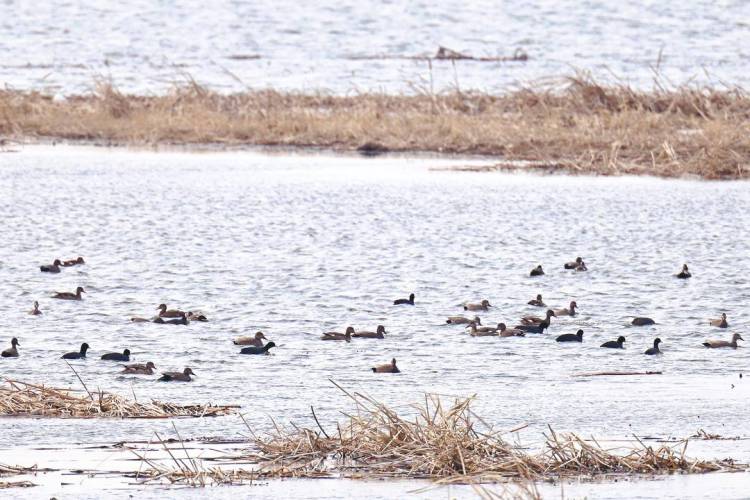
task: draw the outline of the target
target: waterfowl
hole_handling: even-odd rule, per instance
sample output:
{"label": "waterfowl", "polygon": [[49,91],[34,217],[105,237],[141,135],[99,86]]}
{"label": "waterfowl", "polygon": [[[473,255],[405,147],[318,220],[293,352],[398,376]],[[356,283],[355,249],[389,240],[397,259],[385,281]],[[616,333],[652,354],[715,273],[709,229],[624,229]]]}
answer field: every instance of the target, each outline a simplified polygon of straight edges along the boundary
{"label": "waterfowl", "polygon": [[536,299],[531,300],[526,304],[538,307],[546,307],[546,305],[543,301],[542,296],[541,294],[537,294]]}
{"label": "waterfowl", "polygon": [[637,326],[641,326],[654,325],[655,321],[653,319],[646,317],[635,317],[631,322],[631,324]]}
{"label": "waterfowl", "polygon": [[383,325],[378,325],[376,332],[364,331],[356,332],[352,334],[352,337],[359,338],[370,338],[383,339],[385,334],[387,333]]}
{"label": "waterfowl", "polygon": [[579,329],[576,334],[564,334],[557,337],[556,340],[558,342],[582,342],[584,333],[583,330]]}
{"label": "waterfowl", "polygon": [[571,301],[568,308],[556,309],[554,311],[556,316],[575,316],[576,312],[577,305],[576,301]]}
{"label": "waterfowl", "polygon": [[62,264],[60,260],[59,259],[55,259],[52,265],[44,265],[40,266],[40,268],[41,272],[56,273],[60,273],[60,267]]}
{"label": "waterfowl", "polygon": [[649,355],[653,355],[662,354],[662,353],[659,348],[659,343],[660,345],[661,341],[659,338],[656,338],[653,343],[653,347],[648,349],[644,352],[644,354]]}
{"label": "waterfowl", "polygon": [[166,382],[171,381],[179,381],[188,382],[192,381],[191,376],[196,376],[190,368],[186,367],[182,372],[163,372],[161,377],[157,380]]}
{"label": "waterfowl", "polygon": [[619,336],[617,340],[615,341],[608,341],[602,344],[600,347],[605,348],[620,348],[620,349],[624,348],[623,343],[625,342],[625,338],[623,336]]}
{"label": "waterfowl", "polygon": [[79,359],[86,358],[86,353],[89,348],[88,344],[84,342],[81,344],[79,352],[70,352],[65,354],[60,358],[65,359]]}
{"label": "waterfowl", "polygon": [[586,265],[585,262],[582,261],[573,269],[578,272],[586,271],[588,270]]}
{"label": "waterfowl", "polygon": [[734,333],[731,341],[709,340],[703,343],[703,346],[710,348],[720,348],[729,347],[735,349],[738,347],[737,342],[739,340],[744,340],[739,333]]}
{"label": "waterfowl", "polygon": [[414,293],[411,293],[408,299],[400,299],[394,300],[393,304],[396,305],[414,305],[414,301],[415,297]]}
{"label": "waterfowl", "polygon": [[372,368],[373,373],[400,373],[400,371],[396,365],[396,360],[394,357],[391,362],[392,363],[387,364],[379,365]]}
{"label": "waterfowl", "polygon": [[86,293],[83,287],[78,286],[75,293],[67,292],[55,292],[55,295],[52,296],[52,298],[66,300],[82,300],[81,293]]}
{"label": "waterfowl", "polygon": [[241,349],[240,354],[255,355],[268,354],[268,351],[272,348],[277,346],[272,340],[265,345],[261,347],[249,346],[251,347],[245,347]]}
{"label": "waterfowl", "polygon": [[79,256],[76,259],[66,260],[61,264],[65,267],[69,267],[77,265],[81,265],[85,264],[85,262],[83,258]]}
{"label": "waterfowl", "polygon": [[544,275],[545,274],[543,270],[541,265],[539,265],[530,271],[530,275],[531,277]]}
{"label": "waterfowl", "polygon": [[33,309],[28,312],[28,314],[33,315],[41,315],[42,313],[39,309],[39,305],[38,301],[34,301],[33,305]]}
{"label": "waterfowl", "polygon": [[537,323],[525,323],[520,325],[516,325],[515,329],[516,328],[528,333],[543,333],[545,329],[549,328],[551,321],[551,317],[556,315],[553,310],[547,310],[546,318]]}
{"label": "waterfowl", "polygon": [[126,365],[121,373],[135,374],[144,375],[153,375],[155,368],[154,363],[149,361],[145,364],[136,364]]}
{"label": "waterfowl", "polygon": [[450,316],[446,321],[447,324],[467,324],[473,322],[477,324],[477,325],[481,325],[481,320],[477,315],[472,319],[461,316]]}
{"label": "waterfowl", "polygon": [[263,347],[263,340],[267,340],[263,332],[259,331],[252,337],[247,336],[241,337],[236,338],[238,339],[233,340],[233,344],[236,345]]}
{"label": "waterfowl", "polygon": [[106,360],[126,362],[130,361],[130,350],[126,348],[122,353],[107,353],[101,356],[101,360]]}
{"label": "waterfowl", "polygon": [[180,325],[188,325],[189,321],[185,313],[183,313],[181,317],[178,319],[164,320],[161,318],[156,318],[160,320],[161,321],[157,321],[155,320],[153,321],[161,324]]}
{"label": "waterfowl", "polygon": [[202,313],[198,311],[196,312],[188,311],[187,314],[187,319],[191,321],[195,321],[206,322],[208,321],[206,316]]}
{"label": "waterfowl", "polygon": [[692,276],[688,269],[688,268],[687,264],[683,264],[682,269],[679,273],[675,275],[678,278],[683,279],[687,279],[691,277]]}
{"label": "waterfowl", "polygon": [[159,317],[166,318],[177,318],[183,316],[185,316],[185,312],[178,310],[168,310],[166,304],[161,303],[157,308],[160,312],[159,313]]}
{"label": "waterfowl", "polygon": [[0,355],[0,356],[5,357],[18,357],[19,355],[17,348],[18,345],[20,345],[17,339],[18,338],[13,337],[11,341],[11,347],[5,350],[4,349]]}
{"label": "waterfowl", "polygon": [[525,333],[521,330],[516,328],[509,328],[503,323],[498,323],[498,330],[500,337],[508,337],[515,336],[524,337]]}
{"label": "waterfowl", "polygon": [[354,327],[348,326],[345,333],[333,332],[324,332],[321,338],[323,340],[334,340],[338,341],[343,340],[347,342],[351,342],[351,337],[355,332]]}
{"label": "waterfowl", "polygon": [[473,303],[468,303],[463,306],[465,311],[487,311],[491,305],[488,300],[484,299],[479,304]]}
{"label": "waterfowl", "polygon": [[583,260],[579,255],[574,262],[569,262],[564,264],[564,269],[576,269],[579,265],[583,263]]}
{"label": "waterfowl", "polygon": [[472,322],[466,327],[471,329],[470,336],[497,336],[497,327],[491,327],[485,326],[478,329],[476,324]]}
{"label": "waterfowl", "polygon": [[710,320],[709,323],[712,327],[713,326],[721,328],[727,328],[728,324],[726,318],[726,313],[722,313],[721,318],[719,319]]}
{"label": "waterfowl", "polygon": [[525,316],[521,318],[521,323],[525,325],[537,325],[548,319],[552,316],[556,316],[556,312],[548,308],[545,318],[543,318],[536,316]]}

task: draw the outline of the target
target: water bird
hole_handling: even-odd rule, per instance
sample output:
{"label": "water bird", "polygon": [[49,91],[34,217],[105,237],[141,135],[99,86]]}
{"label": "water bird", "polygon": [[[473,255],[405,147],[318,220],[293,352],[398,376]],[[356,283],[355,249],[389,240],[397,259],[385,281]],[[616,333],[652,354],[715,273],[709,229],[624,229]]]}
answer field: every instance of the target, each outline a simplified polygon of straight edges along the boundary
{"label": "water bird", "polygon": [[661,343],[661,339],[660,338],[656,338],[653,343],[653,347],[650,348],[645,351],[644,354],[649,355],[653,355],[662,354],[662,353],[659,348],[659,344]]}
{"label": "water bird", "polygon": [[687,279],[691,277],[692,276],[690,272],[689,271],[687,264],[683,264],[682,269],[679,273],[675,275],[678,278],[683,279]]}
{"label": "water bird", "polygon": [[272,348],[277,346],[273,341],[271,341],[261,347],[252,346],[241,348],[240,354],[252,355],[256,355],[269,354],[268,351]]}
{"label": "water bird", "polygon": [[481,325],[481,320],[477,315],[472,319],[461,316],[450,316],[446,321],[447,324],[468,324],[474,322],[479,325]]}
{"label": "water bird", "polygon": [[59,259],[55,259],[52,265],[41,265],[40,268],[41,272],[56,273],[60,273],[60,267],[62,264],[60,260]]}
{"label": "water bird", "polygon": [[576,301],[571,301],[568,308],[556,309],[554,311],[556,316],[575,316],[576,312],[577,305]]}
{"label": "water bird", "polygon": [[401,373],[396,364],[396,360],[397,359],[393,358],[390,363],[376,366],[371,369],[375,373]]}
{"label": "water bird", "polygon": [[86,358],[86,353],[89,348],[88,343],[82,343],[78,352],[69,352],[65,354],[60,358],[64,359],[81,359]]}
{"label": "water bird", "polygon": [[355,331],[353,327],[349,326],[344,333],[334,332],[324,332],[321,338],[323,340],[330,340],[351,342],[351,338]]}
{"label": "water bird", "polygon": [[163,372],[161,377],[157,380],[166,382],[173,381],[177,381],[188,382],[192,381],[191,376],[196,376],[192,370],[188,366],[181,372]]}
{"label": "water bird", "polygon": [[542,296],[541,294],[537,294],[536,299],[529,300],[527,304],[530,305],[538,307],[546,307],[546,305],[543,301]]}
{"label": "water bird", "polygon": [[83,287],[78,286],[75,293],[69,292],[55,292],[55,295],[52,296],[52,298],[66,300],[82,300],[81,293],[86,293]]}
{"label": "water bird", "polygon": [[524,331],[516,328],[509,328],[503,323],[499,323],[498,326],[499,335],[502,337],[508,337],[515,336],[524,337],[525,335]]}
{"label": "water bird", "polygon": [[582,329],[579,329],[576,334],[564,334],[557,337],[556,340],[558,342],[582,342],[584,333]]}
{"label": "water bird", "polygon": [[107,353],[101,356],[101,360],[119,361],[124,362],[130,362],[130,350],[126,348],[122,353]]}
{"label": "water bird", "polygon": [[144,375],[153,375],[155,368],[154,363],[149,361],[145,364],[136,364],[126,365],[121,373],[133,374]]}
{"label": "water bird", "polygon": [[471,329],[470,336],[496,336],[498,335],[496,327],[492,327],[486,326],[478,328],[476,324],[472,322],[466,327]]}
{"label": "water bird", "polygon": [[61,264],[65,267],[69,267],[77,265],[81,265],[85,264],[85,262],[83,258],[79,256],[75,259],[66,260]]}
{"label": "water bird", "polygon": [[383,325],[378,325],[376,331],[377,332],[366,331],[362,331],[353,333],[351,337],[358,338],[362,338],[381,339],[386,338],[383,336],[387,333]]}
{"label": "water bird", "polygon": [[556,315],[555,311],[548,309],[546,312],[545,318],[540,317],[531,315],[522,317],[520,322],[525,325],[538,325]]}
{"label": "water bird", "polygon": [[28,312],[28,314],[33,315],[41,315],[42,313],[43,312],[39,309],[39,305],[38,301],[34,301],[33,305],[33,309]]}
{"label": "water bird", "polygon": [[656,322],[652,319],[647,317],[635,317],[631,322],[632,325],[637,326],[641,326],[654,325],[655,323]]}
{"label": "water bird", "polygon": [[624,348],[623,344],[626,340],[624,336],[619,336],[617,340],[613,341],[608,341],[602,344],[600,347],[605,348],[620,348],[620,349]]}
{"label": "water bird", "polygon": [[185,316],[185,312],[178,310],[168,310],[166,304],[162,303],[156,308],[160,311],[159,313],[159,317],[166,318],[178,318],[182,316]]}
{"label": "water bird", "polygon": [[575,271],[580,272],[587,271],[588,269],[585,263],[586,262],[581,261],[574,269]]}
{"label": "water bird", "polygon": [[17,338],[13,337],[11,341],[11,347],[7,349],[3,350],[0,356],[5,358],[10,357],[18,357],[19,355],[17,347],[20,345]]}
{"label": "water bird", "polygon": [[735,349],[738,347],[737,340],[744,340],[739,333],[735,333],[732,337],[731,341],[713,340],[709,340],[703,343],[702,345],[708,348],[723,348],[727,347]]}
{"label": "water bird", "polygon": [[187,313],[187,319],[191,321],[207,322],[208,320],[206,316],[202,312],[198,311],[195,312],[189,311]]}
{"label": "water bird", "polygon": [[394,300],[393,304],[396,305],[414,305],[415,296],[414,293],[411,293],[408,299],[400,299]]}
{"label": "water bird", "polygon": [[187,318],[186,314],[184,312],[181,317],[177,319],[164,320],[160,317],[154,320],[154,322],[162,324],[179,325],[187,325],[191,322]]}
{"label": "water bird", "polygon": [[579,256],[573,262],[569,262],[564,264],[564,269],[576,269],[579,265],[583,263],[583,259]]}
{"label": "water bird", "polygon": [[492,307],[488,300],[484,299],[479,304],[473,303],[467,303],[463,306],[465,311],[487,311],[489,307]]}
{"label": "water bird", "polygon": [[548,310],[546,318],[542,320],[538,323],[528,323],[517,325],[514,327],[525,332],[530,333],[542,333],[549,328],[551,321],[551,317],[555,315],[554,311]]}
{"label": "water bird", "polygon": [[531,277],[540,276],[545,274],[543,270],[541,265],[539,265],[530,271],[530,275]]}
{"label": "water bird", "polygon": [[729,326],[728,325],[726,317],[726,313],[722,313],[721,318],[719,319],[714,319],[709,321],[709,325],[717,327],[722,328],[726,328]]}
{"label": "water bird", "polygon": [[263,347],[263,340],[267,340],[263,332],[257,331],[253,337],[247,336],[239,337],[232,341],[234,345],[248,346]]}

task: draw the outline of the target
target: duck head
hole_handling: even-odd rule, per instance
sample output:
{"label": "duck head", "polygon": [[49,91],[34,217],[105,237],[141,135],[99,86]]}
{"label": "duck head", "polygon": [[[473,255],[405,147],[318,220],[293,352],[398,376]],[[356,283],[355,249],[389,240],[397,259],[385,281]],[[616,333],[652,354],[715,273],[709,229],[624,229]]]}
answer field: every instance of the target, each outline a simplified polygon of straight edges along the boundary
{"label": "duck head", "polygon": [[79,286],[76,290],[76,294],[86,293],[83,287]]}
{"label": "duck head", "polygon": [[188,367],[186,367],[183,372],[184,374],[184,375],[188,376],[193,375],[191,376],[196,376],[194,372]]}
{"label": "duck head", "polygon": [[481,305],[485,307],[491,307],[491,305],[487,299],[483,299],[485,300],[482,300]]}
{"label": "duck head", "polygon": [[54,266],[58,266],[62,265],[62,263],[59,259],[55,259],[53,263]]}
{"label": "duck head", "polygon": [[168,309],[167,308],[166,304],[162,303],[157,308],[157,310],[162,310],[160,311],[164,312]]}
{"label": "duck head", "polygon": [[378,325],[376,332],[379,334],[385,334],[387,333],[384,326],[382,325]]}
{"label": "duck head", "polygon": [[123,356],[128,357],[130,356],[130,350],[126,348],[123,352]]}
{"label": "duck head", "polygon": [[617,340],[617,341],[619,344],[623,344],[625,341],[626,340],[624,336],[619,336]]}
{"label": "duck head", "polygon": [[[735,342],[738,340],[744,340],[739,333],[735,333],[732,338],[732,341]],[[13,339],[14,341],[16,340],[14,339]]]}
{"label": "duck head", "polygon": [[14,338],[16,337],[12,338],[11,343],[12,347],[15,347],[20,345],[17,339],[18,338]]}
{"label": "duck head", "polygon": [[576,336],[580,339],[582,339],[584,333],[582,329],[580,329],[576,332]]}
{"label": "duck head", "polygon": [[255,338],[256,340],[260,340],[262,339],[267,340],[267,339],[263,333],[264,332],[259,331],[257,333],[256,331]]}
{"label": "duck head", "polygon": [[553,310],[549,309],[546,313],[546,317],[549,319],[550,317],[555,316],[556,318],[556,314]]}
{"label": "duck head", "polygon": [[149,369],[154,369],[156,368],[153,362],[150,361],[146,363],[146,368]]}
{"label": "duck head", "polygon": [[85,262],[83,258],[79,256],[75,261],[78,264],[84,264]]}

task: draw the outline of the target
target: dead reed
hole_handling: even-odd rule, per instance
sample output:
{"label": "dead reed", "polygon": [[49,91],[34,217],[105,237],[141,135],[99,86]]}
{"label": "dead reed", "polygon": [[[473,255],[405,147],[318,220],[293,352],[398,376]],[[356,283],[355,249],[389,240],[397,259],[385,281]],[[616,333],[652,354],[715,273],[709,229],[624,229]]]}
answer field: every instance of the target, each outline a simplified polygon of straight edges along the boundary
{"label": "dead reed", "polygon": [[351,151],[368,144],[367,151],[428,152],[490,155],[502,161],[495,169],[519,168],[519,160],[546,171],[608,175],[643,174],[669,177],[691,175],[709,179],[733,179],[750,177],[750,96],[740,88],[667,87],[658,83],[651,91],[637,91],[625,84],[603,85],[582,74],[549,84],[517,90],[501,95],[456,90],[439,94],[420,88],[416,95],[359,94],[340,97],[323,93],[292,93],[269,90],[227,94],[215,93],[193,82],[163,95],[126,95],[107,83],[99,83],[91,93],[59,99],[34,91],[0,90],[0,136],[19,141],[50,138],[111,144],[144,145],[191,145],[312,147]]}

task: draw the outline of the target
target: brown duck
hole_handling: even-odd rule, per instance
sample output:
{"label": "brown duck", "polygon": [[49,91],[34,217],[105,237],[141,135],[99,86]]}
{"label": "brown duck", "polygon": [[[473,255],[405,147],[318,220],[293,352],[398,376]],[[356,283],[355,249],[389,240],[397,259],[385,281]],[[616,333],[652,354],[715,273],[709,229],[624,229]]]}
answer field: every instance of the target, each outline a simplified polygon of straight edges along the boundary
{"label": "brown duck", "polygon": [[33,305],[33,309],[28,312],[28,314],[33,315],[41,315],[42,313],[39,308],[39,304],[38,301],[34,301]]}
{"label": "brown duck", "polygon": [[677,274],[675,276],[678,278],[682,279],[686,279],[691,278],[692,275],[689,271],[687,264],[683,264],[682,270]]}
{"label": "brown duck", "polygon": [[177,381],[188,382],[192,381],[191,376],[196,376],[190,368],[186,367],[182,372],[164,372],[158,380],[167,382],[170,381]]}
{"label": "brown duck", "polygon": [[479,325],[481,325],[481,320],[477,315],[472,319],[461,316],[450,316],[446,321],[447,324],[468,324],[474,322]]}
{"label": "brown duck", "polygon": [[56,273],[60,273],[60,267],[62,264],[60,260],[59,259],[55,259],[52,265],[44,265],[40,266],[40,268],[41,272]]}
{"label": "brown duck", "polygon": [[564,269],[575,269],[580,266],[583,262],[583,260],[580,256],[578,257],[577,257],[575,261],[566,263],[564,265]]}
{"label": "brown duck", "polygon": [[67,292],[55,292],[55,295],[52,296],[52,298],[66,300],[82,300],[81,293],[86,293],[83,287],[78,286],[75,293]]}
{"label": "brown duck", "polygon": [[491,305],[488,300],[484,299],[479,304],[473,303],[468,303],[463,306],[465,311],[487,311]]}
{"label": "brown duck", "polygon": [[709,325],[717,327],[722,328],[726,328],[729,326],[728,325],[726,317],[726,313],[722,313],[721,318],[719,319],[714,319],[709,321]]}
{"label": "brown duck", "polygon": [[180,310],[168,310],[166,304],[161,303],[157,308],[160,311],[158,315],[163,318],[178,318],[186,315],[186,313]]}
{"label": "brown duck", "polygon": [[263,347],[263,340],[268,340],[262,332],[258,330],[253,337],[248,336],[238,337],[237,339],[233,340],[233,344],[236,345],[248,346]]}
{"label": "brown duck", "polygon": [[703,346],[710,348],[731,348],[735,349],[738,347],[737,340],[744,340],[739,333],[735,333],[732,337],[731,341],[713,340],[709,340],[703,343]]}
{"label": "brown duck", "polygon": [[3,350],[0,356],[5,358],[10,357],[18,357],[19,355],[17,348],[20,344],[15,336],[11,341],[11,347],[7,349]]}
{"label": "brown duck", "polygon": [[149,361],[145,364],[134,364],[126,365],[121,373],[129,374],[144,375],[153,375],[156,367],[155,367],[154,363]]}
{"label": "brown duck", "polygon": [[321,338],[323,340],[343,341],[351,342],[352,334],[356,332],[353,327],[349,326],[344,333],[334,332],[324,332]]}
{"label": "brown duck", "polygon": [[81,265],[85,264],[85,262],[83,258],[79,256],[75,259],[65,260],[62,264],[62,266],[67,267],[69,267],[77,265]]}
{"label": "brown duck", "polygon": [[519,329],[515,328],[509,328],[503,323],[498,323],[498,332],[501,337],[509,337],[516,336],[523,337],[525,336],[525,332]]}
{"label": "brown duck", "polygon": [[571,301],[568,308],[556,309],[554,311],[556,316],[575,316],[577,307],[576,301]]}
{"label": "brown duck", "polygon": [[551,317],[556,315],[555,311],[548,309],[546,313],[545,318],[540,317],[531,315],[522,317],[520,322],[525,325],[538,325],[547,320]]}
{"label": "brown duck", "polygon": [[498,335],[496,327],[488,327],[490,326],[479,327],[473,322],[466,327],[471,329],[470,336],[496,336]]}
{"label": "brown duck", "polygon": [[526,304],[538,307],[546,307],[546,305],[543,301],[542,296],[541,294],[537,294],[536,299],[531,300]]}
{"label": "brown duck", "polygon": [[394,357],[391,362],[392,363],[387,364],[379,365],[372,368],[373,373],[401,373],[396,364],[396,360]]}
{"label": "brown duck", "polygon": [[352,337],[359,338],[364,338],[381,339],[386,338],[383,336],[387,333],[383,325],[378,325],[376,332],[364,331],[356,332],[352,334]]}
{"label": "brown duck", "polygon": [[530,271],[530,275],[531,277],[540,276],[545,274],[541,265],[539,265]]}

